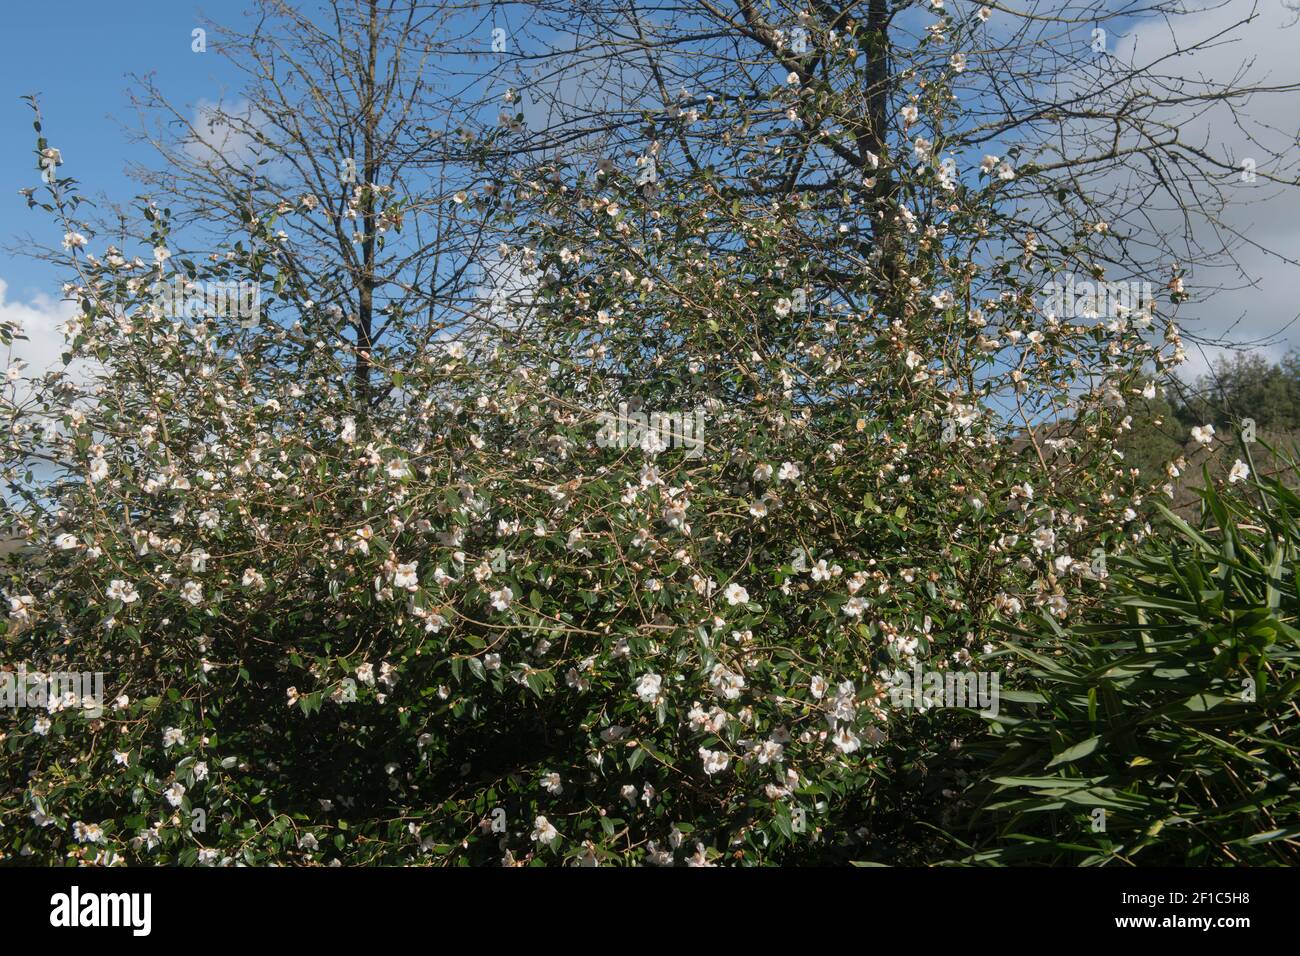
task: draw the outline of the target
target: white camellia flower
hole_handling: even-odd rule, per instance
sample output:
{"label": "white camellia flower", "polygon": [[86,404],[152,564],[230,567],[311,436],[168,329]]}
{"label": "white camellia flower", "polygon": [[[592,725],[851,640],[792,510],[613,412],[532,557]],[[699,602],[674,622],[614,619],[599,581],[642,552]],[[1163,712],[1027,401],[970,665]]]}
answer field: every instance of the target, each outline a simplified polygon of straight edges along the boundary
{"label": "white camellia flower", "polygon": [[188,580],[183,583],[181,590],[181,598],[193,606],[199,606],[203,601],[202,587],[199,583],[192,580]]}
{"label": "white camellia flower", "polygon": [[746,589],[742,586],[734,582],[725,588],[723,595],[730,605],[735,605],[748,603],[749,599],[749,595]]}
{"label": "white camellia flower", "polygon": [[1204,446],[1210,445],[1214,439],[1215,431],[1212,423],[1200,426],[1194,426],[1191,430],[1191,435],[1194,440]]}
{"label": "white camellia flower", "polygon": [[559,836],[557,829],[549,822],[545,816],[540,815],[535,818],[534,827],[531,836],[532,840],[547,845],[552,844]]}
{"label": "white camellia flower", "polygon": [[660,694],[662,685],[662,677],[655,673],[651,672],[643,675],[639,680],[636,687],[636,694],[644,703],[654,703]]}
{"label": "white camellia flower", "polygon": [[97,843],[102,841],[103,837],[103,829],[96,823],[87,824],[81,821],[76,821],[73,825],[74,838],[77,842],[90,843]]}
{"label": "white camellia flower", "polygon": [[815,675],[810,679],[809,690],[815,699],[820,699],[825,695],[828,685],[824,677],[820,675]]}
{"label": "white camellia flower", "polygon": [[132,604],[139,599],[138,593],[133,586],[119,579],[113,579],[105,593],[108,598],[117,600],[126,605]]}
{"label": "white camellia flower", "polygon": [[417,561],[397,565],[393,577],[393,586],[415,592],[418,587]]}
{"label": "white camellia flower", "polygon": [[837,749],[846,754],[852,753],[859,749],[861,743],[859,738],[846,727],[840,727],[833,736],[832,740]]}
{"label": "white camellia flower", "polygon": [[543,775],[541,782],[542,787],[549,793],[553,795],[559,795],[563,790],[562,782],[560,773],[552,772],[547,774]]}
{"label": "white camellia flower", "polygon": [[36,607],[36,601],[35,596],[28,594],[14,596],[9,598],[10,614],[17,621],[25,623],[31,619],[31,613]]}
{"label": "white camellia flower", "polygon": [[713,668],[710,675],[709,684],[727,700],[736,700],[745,686],[745,681],[742,675],[733,672],[721,663],[716,663]]}
{"label": "white camellia flower", "polygon": [[502,612],[506,611],[512,604],[514,597],[512,589],[507,586],[504,586],[498,590],[491,592],[490,597],[492,607],[496,610]]}
{"label": "white camellia flower", "polygon": [[1039,526],[1031,535],[1031,541],[1035,550],[1041,553],[1052,550],[1056,542],[1056,532],[1051,528]]}
{"label": "white camellia flower", "polygon": [[801,474],[800,468],[794,463],[788,461],[783,463],[778,471],[777,475],[778,481],[792,481],[797,480]]}
{"label": "white camellia flower", "polygon": [[173,807],[178,807],[181,805],[186,789],[179,781],[175,781],[164,791],[164,795],[168,803]]}
{"label": "white camellia flower", "polygon": [[751,752],[754,759],[761,765],[780,763],[784,756],[784,745],[770,739],[754,745]]}
{"label": "white camellia flower", "polygon": [[1248,465],[1243,461],[1237,458],[1229,473],[1229,483],[1235,483],[1247,479],[1251,473]]}
{"label": "white camellia flower", "polygon": [[710,776],[725,771],[730,764],[730,756],[721,751],[712,751],[705,748],[700,748],[699,753],[702,759],[705,773]]}

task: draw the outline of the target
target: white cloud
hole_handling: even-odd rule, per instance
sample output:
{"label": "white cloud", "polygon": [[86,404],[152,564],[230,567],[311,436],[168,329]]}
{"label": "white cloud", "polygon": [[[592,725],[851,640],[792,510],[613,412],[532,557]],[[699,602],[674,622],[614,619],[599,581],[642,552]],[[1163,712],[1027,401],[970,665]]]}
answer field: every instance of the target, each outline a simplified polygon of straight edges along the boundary
{"label": "white cloud", "polygon": [[[1217,215],[1224,228],[1217,232],[1207,221],[1196,224],[1195,235],[1208,250],[1224,246],[1237,264],[1225,261],[1217,269],[1199,268],[1189,277],[1189,287],[1208,290],[1205,300],[1189,302],[1179,309],[1178,324],[1205,342],[1218,340],[1253,346],[1268,360],[1277,360],[1289,348],[1300,346],[1300,305],[1293,291],[1300,278],[1300,241],[1300,189],[1268,182],[1265,174],[1272,173],[1287,181],[1297,178],[1297,93],[1263,93],[1246,100],[1224,101],[1183,116],[1177,127],[1180,139],[1239,167],[1250,159],[1257,167],[1255,179],[1225,174],[1228,203]],[[1161,62],[1159,72],[1196,84],[1279,87],[1300,82],[1300,31],[1295,15],[1280,2],[1258,4],[1256,20],[1219,37],[1252,11],[1250,5],[1227,3],[1173,19],[1174,30],[1161,19],[1141,24],[1120,41],[1115,55],[1129,62],[1150,62],[1173,52],[1176,42],[1181,46],[1220,37],[1203,48]],[[1193,379],[1229,350],[1188,345],[1188,364],[1180,371],[1183,379]],[[1152,223],[1175,234],[1182,232],[1182,216],[1168,209],[1149,211]],[[1269,158],[1270,153],[1284,154],[1284,167]]]}
{"label": "white cloud", "polygon": [[252,169],[262,154],[254,137],[249,131],[251,127],[264,125],[264,118],[260,113],[256,113],[245,98],[228,104],[201,99],[195,108],[192,120],[193,136],[185,141],[184,150],[192,158],[220,170],[227,165],[239,168]]}
{"label": "white cloud", "polygon": [[54,299],[44,293],[38,293],[27,302],[10,301],[8,297],[8,283],[0,278],[0,321],[17,324],[27,340],[15,340],[10,350],[10,362],[20,360],[28,364],[25,373],[28,377],[62,365],[61,357],[65,344],[64,335],[56,328],[73,316],[76,308],[73,302]]}

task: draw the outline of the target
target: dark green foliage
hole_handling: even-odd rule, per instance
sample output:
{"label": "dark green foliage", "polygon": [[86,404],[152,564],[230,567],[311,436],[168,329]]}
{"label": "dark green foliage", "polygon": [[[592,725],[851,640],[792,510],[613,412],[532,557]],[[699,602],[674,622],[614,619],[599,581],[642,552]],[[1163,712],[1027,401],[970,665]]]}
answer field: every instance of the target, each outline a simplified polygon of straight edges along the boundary
{"label": "dark green foliage", "polygon": [[990,761],[967,795],[978,807],[966,820],[967,862],[1176,865],[1297,864],[1300,855],[1300,721],[1294,701],[1300,681],[1300,630],[1296,629],[1300,499],[1277,478],[1218,491],[1207,479],[1199,528],[1164,510],[1167,533],[1134,556],[1115,561],[1109,594],[1100,608],[1064,629],[1048,619],[1036,631],[1016,631],[1003,655],[1028,665],[1002,694],[1002,712],[974,751]]}

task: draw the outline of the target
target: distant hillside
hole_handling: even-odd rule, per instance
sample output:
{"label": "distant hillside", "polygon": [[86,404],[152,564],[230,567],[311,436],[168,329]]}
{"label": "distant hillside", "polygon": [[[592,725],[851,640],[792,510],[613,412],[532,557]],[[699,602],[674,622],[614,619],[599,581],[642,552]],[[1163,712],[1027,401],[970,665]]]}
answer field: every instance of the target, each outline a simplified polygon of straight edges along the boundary
{"label": "distant hillside", "polygon": [[[1194,508],[1200,500],[1194,489],[1203,485],[1203,470],[1207,466],[1214,481],[1225,481],[1235,461],[1248,457],[1238,440],[1239,428],[1252,422],[1256,440],[1248,446],[1256,470],[1265,475],[1279,473],[1284,469],[1264,445],[1272,446],[1284,455],[1294,454],[1300,441],[1300,357],[1289,353],[1279,364],[1271,364],[1256,355],[1240,355],[1223,362],[1192,384],[1172,382],[1153,399],[1136,398],[1128,403],[1132,427],[1120,440],[1126,465],[1139,468],[1145,478],[1162,483],[1169,480],[1174,486],[1174,510]],[[1207,447],[1194,440],[1192,429],[1206,424],[1214,427],[1214,441]],[[1181,459],[1178,476],[1168,476],[1167,465]]]}

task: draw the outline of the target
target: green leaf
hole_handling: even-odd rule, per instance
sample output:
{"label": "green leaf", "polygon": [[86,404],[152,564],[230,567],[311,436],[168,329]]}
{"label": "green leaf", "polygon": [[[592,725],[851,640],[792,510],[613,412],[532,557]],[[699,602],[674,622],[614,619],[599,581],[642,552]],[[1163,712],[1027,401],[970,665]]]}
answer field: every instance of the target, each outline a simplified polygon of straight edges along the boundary
{"label": "green leaf", "polygon": [[1099,743],[1100,737],[1094,736],[1078,743],[1061,752],[1046,764],[1048,768],[1064,763],[1068,763],[1093,753]]}

